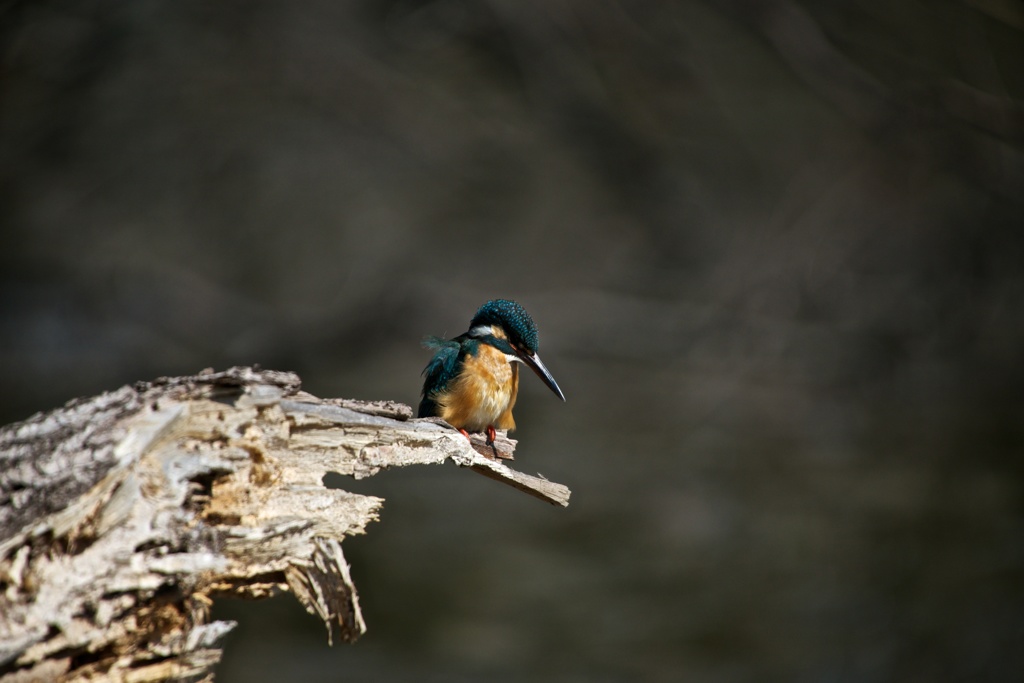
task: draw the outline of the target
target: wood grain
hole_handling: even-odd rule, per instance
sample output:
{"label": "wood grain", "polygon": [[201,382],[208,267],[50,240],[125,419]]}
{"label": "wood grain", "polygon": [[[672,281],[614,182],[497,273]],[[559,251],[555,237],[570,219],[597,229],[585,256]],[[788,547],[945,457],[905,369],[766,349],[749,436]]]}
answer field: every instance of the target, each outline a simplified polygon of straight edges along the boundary
{"label": "wood grain", "polygon": [[345,537],[364,533],[379,514],[383,499],[323,486],[324,475],[331,471],[363,480],[387,468],[453,462],[557,505],[568,505],[567,487],[508,468],[516,443],[501,433],[493,446],[480,434],[470,440],[439,420],[412,420],[412,410],[402,404],[318,398],[302,391],[299,377],[290,373],[237,366],[227,371],[161,379],[70,402],[61,408],[0,429],[0,681],[49,680],[85,681],[101,677],[124,681],[212,680],[212,667],[220,660],[220,640],[235,624],[209,620],[210,605],[222,595],[262,598],[288,591],[344,641],[355,641],[366,629],[342,548]]}

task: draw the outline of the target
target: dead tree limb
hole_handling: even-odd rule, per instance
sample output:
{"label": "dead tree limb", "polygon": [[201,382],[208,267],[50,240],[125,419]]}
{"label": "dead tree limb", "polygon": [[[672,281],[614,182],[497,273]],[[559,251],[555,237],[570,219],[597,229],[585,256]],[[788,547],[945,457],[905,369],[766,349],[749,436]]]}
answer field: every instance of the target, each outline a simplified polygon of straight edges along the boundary
{"label": "dead tree limb", "polygon": [[39,680],[85,681],[99,678],[128,681],[209,680],[220,656],[219,641],[235,624],[208,620],[211,601],[225,595],[261,598],[288,591],[344,640],[355,640],[366,630],[341,543],[346,536],[362,533],[377,517],[383,499],[324,487],[324,475],[331,471],[361,479],[391,467],[455,462],[555,504],[568,505],[568,488],[512,470],[493,455],[510,458],[515,443],[502,436],[492,448],[477,439],[473,445],[449,426],[428,420],[411,420],[411,409],[401,404],[320,399],[302,391],[296,374],[244,368],[180,378],[167,378],[68,403],[64,407],[0,429],[0,682]]}

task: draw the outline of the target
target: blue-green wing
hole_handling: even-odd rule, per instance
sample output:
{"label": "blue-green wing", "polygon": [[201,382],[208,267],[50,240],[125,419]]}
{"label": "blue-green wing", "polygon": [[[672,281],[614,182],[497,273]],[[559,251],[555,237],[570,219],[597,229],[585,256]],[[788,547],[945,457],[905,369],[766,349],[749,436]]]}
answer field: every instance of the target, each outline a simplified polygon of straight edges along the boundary
{"label": "blue-green wing", "polygon": [[423,370],[424,380],[422,398],[418,410],[418,417],[436,416],[437,412],[436,397],[445,392],[449,384],[454,380],[458,373],[462,348],[458,340],[447,340],[437,337],[428,337],[423,344],[426,348],[436,350],[434,355]]}

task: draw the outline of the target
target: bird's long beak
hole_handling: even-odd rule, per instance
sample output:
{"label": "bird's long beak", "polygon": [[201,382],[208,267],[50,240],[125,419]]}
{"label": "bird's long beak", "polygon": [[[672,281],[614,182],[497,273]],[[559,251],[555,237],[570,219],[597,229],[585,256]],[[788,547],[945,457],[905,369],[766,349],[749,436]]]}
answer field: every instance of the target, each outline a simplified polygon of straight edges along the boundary
{"label": "bird's long beak", "polygon": [[536,353],[531,354],[523,353],[520,356],[524,363],[529,366],[560,399],[564,401],[566,400],[564,395],[553,377]]}

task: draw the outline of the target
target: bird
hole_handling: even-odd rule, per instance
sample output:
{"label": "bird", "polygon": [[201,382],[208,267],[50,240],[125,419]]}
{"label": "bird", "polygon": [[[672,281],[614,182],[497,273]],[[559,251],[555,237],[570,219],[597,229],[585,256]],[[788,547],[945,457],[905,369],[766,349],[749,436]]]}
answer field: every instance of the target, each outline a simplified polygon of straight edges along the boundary
{"label": "bird", "polygon": [[430,336],[422,344],[435,352],[423,370],[424,382],[417,417],[440,417],[469,438],[468,432],[486,432],[488,444],[493,446],[497,429],[513,430],[515,426],[512,410],[516,402],[519,384],[518,365],[523,364],[531,368],[550,389],[564,402],[566,397],[538,355],[538,331],[533,319],[519,303],[506,299],[493,299],[482,305],[472,318],[468,331],[452,339]]}

